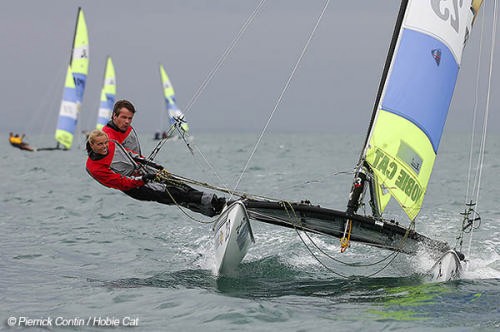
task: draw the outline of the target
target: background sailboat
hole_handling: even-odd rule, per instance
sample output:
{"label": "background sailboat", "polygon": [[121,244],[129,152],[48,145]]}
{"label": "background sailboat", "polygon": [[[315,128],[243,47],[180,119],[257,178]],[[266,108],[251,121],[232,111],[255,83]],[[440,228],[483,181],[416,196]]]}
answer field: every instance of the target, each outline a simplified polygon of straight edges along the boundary
{"label": "background sailboat", "polygon": [[161,81],[166,107],[167,112],[169,120],[169,127],[167,131],[167,135],[171,136],[177,126],[182,131],[186,133],[189,129],[188,123],[184,120],[184,115],[177,105],[175,95],[174,89],[168,76],[163,66],[164,65],[160,65],[160,73]]}
{"label": "background sailboat", "polygon": [[112,109],[116,99],[116,81],[114,65],[110,56],[108,56],[106,63],[105,73],[103,86],[101,91],[100,104],[96,128],[101,130],[107,123],[111,118]]}
{"label": "background sailboat", "polygon": [[80,6],[78,10],[75,31],[73,40],[71,56],[66,75],[64,88],[55,135],[55,139],[58,145],[54,148],[41,148],[36,150],[52,150],[61,149],[66,150],[71,148],[77,126],[78,118],[82,103],[89,66],[89,44],[87,27],[83,11]]}

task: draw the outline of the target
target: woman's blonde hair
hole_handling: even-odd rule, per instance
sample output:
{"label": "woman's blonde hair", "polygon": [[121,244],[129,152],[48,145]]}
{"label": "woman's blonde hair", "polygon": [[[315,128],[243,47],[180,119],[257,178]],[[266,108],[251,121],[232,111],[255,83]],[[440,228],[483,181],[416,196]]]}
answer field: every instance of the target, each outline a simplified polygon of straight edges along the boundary
{"label": "woman's blonde hair", "polygon": [[89,156],[92,151],[92,149],[90,145],[91,144],[95,143],[96,139],[99,137],[105,136],[108,137],[108,136],[106,133],[99,129],[93,129],[88,135],[86,145],[86,149]]}
{"label": "woman's blonde hair", "polygon": [[96,138],[104,136],[107,136],[107,134],[101,130],[99,129],[94,129],[89,133],[88,138],[87,140],[92,144],[95,142]]}

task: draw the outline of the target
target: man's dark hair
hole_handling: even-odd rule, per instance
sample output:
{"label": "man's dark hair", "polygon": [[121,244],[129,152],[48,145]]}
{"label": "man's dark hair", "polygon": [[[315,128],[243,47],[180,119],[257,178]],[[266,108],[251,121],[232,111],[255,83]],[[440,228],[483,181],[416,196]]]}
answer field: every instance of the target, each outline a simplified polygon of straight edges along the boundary
{"label": "man's dark hair", "polygon": [[119,116],[120,112],[121,109],[124,108],[128,109],[131,112],[135,114],[136,111],[135,108],[131,102],[127,100],[119,100],[114,104],[113,111],[113,115],[118,116]]}

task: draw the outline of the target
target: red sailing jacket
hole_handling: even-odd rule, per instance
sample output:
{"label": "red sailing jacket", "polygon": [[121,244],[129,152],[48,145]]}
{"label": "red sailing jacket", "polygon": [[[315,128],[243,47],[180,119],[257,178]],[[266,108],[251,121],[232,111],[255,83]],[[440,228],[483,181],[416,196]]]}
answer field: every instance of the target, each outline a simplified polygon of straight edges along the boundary
{"label": "red sailing jacket", "polygon": [[[133,176],[137,165],[125,151],[122,147],[118,147],[114,142],[110,140],[109,145],[108,154],[102,157],[94,153],[91,153],[88,158],[86,164],[86,168],[89,174],[96,180],[103,185],[107,187],[125,191],[143,186],[145,184],[140,176]],[[123,175],[112,169],[114,163],[121,166],[126,165],[128,168],[119,171],[128,175]]]}
{"label": "red sailing jacket", "polygon": [[140,155],[141,153],[140,144],[136,133],[132,126],[131,126],[124,132],[117,128],[112,121],[109,121],[102,129],[108,136],[110,140],[114,140],[121,144],[124,147]]}

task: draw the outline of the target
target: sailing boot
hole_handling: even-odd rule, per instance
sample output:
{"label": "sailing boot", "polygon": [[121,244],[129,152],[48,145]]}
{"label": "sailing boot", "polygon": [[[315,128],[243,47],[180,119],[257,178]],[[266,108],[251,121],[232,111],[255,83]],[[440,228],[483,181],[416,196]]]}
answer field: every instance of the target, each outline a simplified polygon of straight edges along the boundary
{"label": "sailing boot", "polygon": [[218,195],[214,194],[212,199],[211,204],[213,208],[216,215],[221,213],[226,203],[226,198],[224,197],[218,197],[216,196]]}
{"label": "sailing boot", "polygon": [[215,194],[213,194],[203,193],[201,197],[200,203],[198,207],[200,212],[201,213],[207,216],[212,217],[216,215],[216,212],[212,202],[214,201],[214,197],[216,200],[216,198]]}

